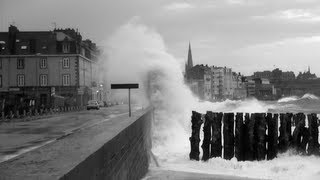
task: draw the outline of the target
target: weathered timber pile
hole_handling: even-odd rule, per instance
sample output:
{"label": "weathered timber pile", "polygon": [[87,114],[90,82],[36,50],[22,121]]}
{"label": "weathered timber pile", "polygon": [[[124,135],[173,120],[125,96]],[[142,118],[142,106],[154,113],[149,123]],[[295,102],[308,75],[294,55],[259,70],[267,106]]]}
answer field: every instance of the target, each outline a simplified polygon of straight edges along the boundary
{"label": "weathered timber pile", "polygon": [[[274,159],[278,152],[284,152],[291,148],[301,155],[320,155],[319,144],[319,129],[318,131],[319,121],[316,114],[310,114],[306,115],[302,113],[292,114],[294,113],[283,113],[279,114],[265,113],[217,113],[209,111],[204,115],[194,111],[192,113],[192,134],[190,138],[191,150],[189,156],[191,160],[200,160],[200,154],[199,146],[200,142],[200,130],[203,123],[203,139],[201,147],[203,152],[202,159],[204,161],[214,157],[222,157],[229,160],[236,156],[237,161],[269,160]],[[291,130],[294,125],[294,131]],[[308,118],[306,122],[306,117]]]}

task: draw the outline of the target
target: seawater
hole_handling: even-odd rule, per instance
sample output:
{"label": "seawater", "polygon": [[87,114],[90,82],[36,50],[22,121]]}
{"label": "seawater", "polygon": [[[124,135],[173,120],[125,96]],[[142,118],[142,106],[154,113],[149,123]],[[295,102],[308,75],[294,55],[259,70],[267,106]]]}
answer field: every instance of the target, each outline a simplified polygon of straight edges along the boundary
{"label": "seawater", "polygon": [[[283,154],[279,154],[276,159],[268,161],[252,161],[238,162],[235,158],[231,160],[225,160],[221,158],[213,158],[206,162],[189,161],[190,143],[188,138],[191,136],[191,116],[185,117],[187,122],[186,124],[172,123],[171,126],[165,128],[161,128],[161,132],[157,131],[158,126],[155,125],[155,132],[153,140],[154,146],[152,150],[158,159],[161,168],[170,170],[227,175],[232,175],[246,177],[270,179],[300,179],[304,178],[309,179],[320,179],[320,158],[315,156],[301,156],[289,151]],[[206,110],[228,112],[298,112],[302,112],[307,113],[312,112],[319,113],[320,100],[315,98],[301,98],[293,99],[284,103],[283,100],[271,102],[262,102],[255,100],[233,101],[228,100],[228,101],[217,103],[212,103],[212,107],[207,107]],[[200,108],[198,110],[195,106],[194,110],[205,113],[205,110]],[[162,115],[158,114],[160,119]]]}
{"label": "seawater", "polygon": [[[139,18],[135,18],[115,31],[107,40],[105,46],[105,51],[107,59],[101,63],[102,73],[111,83],[116,82],[133,82],[141,84],[140,89],[132,92],[133,100],[145,106],[152,104],[156,109],[152,130],[152,136],[153,146],[152,151],[158,161],[161,168],[170,170],[241,176],[246,177],[274,179],[320,179],[320,158],[313,156],[300,156],[290,152],[279,154],[278,158],[270,161],[253,161],[239,162],[235,159],[229,160],[218,158],[211,159],[207,162],[189,160],[190,145],[189,138],[191,134],[191,114],[192,110],[204,113],[207,111],[224,112],[291,112],[320,113],[320,99],[310,93],[300,97],[295,96],[291,97],[286,97],[278,101],[268,102],[264,102],[253,99],[241,100],[236,101],[228,100],[221,102],[211,102],[201,101],[193,95],[184,81],[183,75],[184,59],[177,58],[170,54],[164,40],[159,33],[155,30],[144,25]],[[112,92],[115,97],[117,92]],[[126,96],[126,93],[119,96]]]}

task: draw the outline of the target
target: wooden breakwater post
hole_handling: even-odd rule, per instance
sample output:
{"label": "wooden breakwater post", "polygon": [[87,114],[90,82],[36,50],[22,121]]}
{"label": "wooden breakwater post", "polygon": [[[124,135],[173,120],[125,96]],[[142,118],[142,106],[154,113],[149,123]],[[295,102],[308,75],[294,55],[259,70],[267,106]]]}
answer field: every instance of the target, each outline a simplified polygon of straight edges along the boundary
{"label": "wooden breakwater post", "polygon": [[191,119],[192,127],[192,134],[190,138],[189,138],[191,146],[191,151],[189,155],[190,159],[193,160],[199,160],[199,156],[200,152],[199,150],[200,136],[200,131],[201,125],[203,122],[201,118],[201,114],[197,112],[193,111],[192,112],[192,121]]}
{"label": "wooden breakwater post", "polygon": [[222,121],[223,113],[213,113],[213,121],[211,125],[212,134],[211,143],[211,158],[214,157],[222,157],[222,138],[221,133]]}
{"label": "wooden breakwater post", "polygon": [[308,114],[309,133],[310,137],[309,136],[308,150],[307,150],[309,155],[319,155],[319,144],[318,140],[319,132],[318,128],[319,124],[318,123],[318,119],[316,114],[312,113],[313,114]]}
{"label": "wooden breakwater post", "polygon": [[223,117],[223,129],[224,149],[224,159],[230,160],[231,159],[234,157],[234,113],[225,113]]}
{"label": "wooden breakwater post", "polygon": [[245,134],[244,133],[245,138],[244,143],[245,141],[245,156],[244,160],[251,160],[249,161],[255,160],[254,151],[254,130],[255,118],[255,114],[251,114],[251,115],[248,113],[245,114],[245,124],[244,128]]}
{"label": "wooden breakwater post", "polygon": [[202,146],[201,146],[203,150],[203,154],[202,159],[203,161],[207,161],[210,157],[210,152],[211,134],[211,125],[213,121],[213,113],[211,111],[207,111],[207,112],[205,116],[205,120],[204,124],[203,129],[204,136]]}
{"label": "wooden breakwater post", "polygon": [[267,142],[268,140],[267,155],[267,160],[269,160],[273,159],[277,156],[278,150],[278,114],[274,114],[272,117],[272,113],[267,113],[266,119],[267,123],[268,131],[268,135]]}
{"label": "wooden breakwater post", "polygon": [[235,157],[236,157],[238,161],[244,161],[245,159],[245,130],[243,118],[243,113],[238,113],[236,114],[235,131]]}
{"label": "wooden breakwater post", "polygon": [[254,155],[256,160],[264,160],[266,155],[266,122],[265,113],[255,113],[254,119],[255,117],[254,132]]}
{"label": "wooden breakwater post", "polygon": [[305,131],[305,120],[306,116],[302,113],[298,113],[293,116],[293,120],[295,127],[294,131],[293,132],[292,141],[292,145],[295,150],[299,153],[303,153],[303,155],[306,151],[306,143],[302,143],[303,132]]}
{"label": "wooden breakwater post", "polygon": [[[284,152],[291,148],[295,149],[299,153],[311,155],[320,155],[319,132],[319,120],[316,114],[308,114],[308,127],[306,127],[306,115],[303,113],[299,113],[295,114],[289,113],[274,114],[270,113],[245,113],[244,117],[242,113],[237,113],[234,118],[234,113],[215,113],[209,111],[205,114],[203,132],[203,137],[204,135],[202,146],[203,153],[202,160],[206,161],[210,158],[215,157],[222,157],[222,146],[223,148],[223,158],[229,160],[236,156],[238,161],[253,160],[270,160],[275,158],[278,152]],[[192,114],[192,135],[190,139],[191,146],[190,159],[199,160],[200,127],[203,122],[201,114],[193,111]],[[294,131],[291,130],[293,123],[295,127]],[[223,144],[221,136],[223,132]]]}
{"label": "wooden breakwater post", "polygon": [[281,113],[280,116],[280,126],[279,130],[280,132],[278,148],[280,152],[284,152],[288,150],[291,142],[291,120],[292,114],[288,113],[284,114],[285,113]]}
{"label": "wooden breakwater post", "polygon": [[287,132],[289,136],[289,147],[293,146],[292,145],[292,140],[293,138],[292,133],[293,119],[292,121],[293,117],[293,113],[286,113],[287,117]]}

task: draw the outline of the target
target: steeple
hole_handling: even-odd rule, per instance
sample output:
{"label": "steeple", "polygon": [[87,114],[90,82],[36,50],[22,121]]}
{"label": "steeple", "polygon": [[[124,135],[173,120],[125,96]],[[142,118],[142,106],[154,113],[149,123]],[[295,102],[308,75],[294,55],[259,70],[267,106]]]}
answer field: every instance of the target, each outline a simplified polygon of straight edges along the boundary
{"label": "steeple", "polygon": [[310,70],[310,66],[308,66],[308,72],[311,73]]}
{"label": "steeple", "polygon": [[193,59],[192,58],[191,45],[189,41],[188,57],[186,67],[186,73],[187,71],[187,70],[191,69],[193,66]]}

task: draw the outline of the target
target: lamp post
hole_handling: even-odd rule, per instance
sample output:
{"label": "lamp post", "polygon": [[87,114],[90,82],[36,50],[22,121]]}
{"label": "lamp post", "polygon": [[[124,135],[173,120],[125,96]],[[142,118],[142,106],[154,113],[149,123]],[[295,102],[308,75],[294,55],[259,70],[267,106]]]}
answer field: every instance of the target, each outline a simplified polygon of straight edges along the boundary
{"label": "lamp post", "polygon": [[101,100],[102,102],[102,96],[103,88],[103,84],[100,84],[99,91],[100,102]]}

